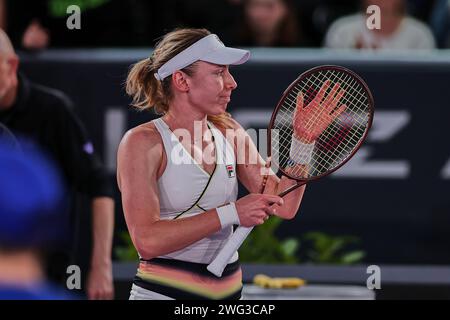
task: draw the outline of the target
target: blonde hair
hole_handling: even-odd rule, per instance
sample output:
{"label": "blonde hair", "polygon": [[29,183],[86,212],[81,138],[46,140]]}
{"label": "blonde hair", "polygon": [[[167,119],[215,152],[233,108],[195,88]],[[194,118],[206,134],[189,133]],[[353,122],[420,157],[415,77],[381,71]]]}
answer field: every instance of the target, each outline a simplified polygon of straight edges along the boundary
{"label": "blonde hair", "polygon": [[[132,105],[139,110],[151,110],[153,107],[157,114],[165,114],[169,109],[170,102],[173,96],[171,85],[171,77],[166,78],[160,82],[154,77],[154,73],[163,65],[172,58],[199,40],[212,33],[205,29],[198,29],[185,28],[181,29],[177,29],[165,35],[157,44],[151,57],[144,59],[133,65],[128,75],[126,82],[126,92],[133,98]],[[227,112],[220,115],[206,117],[215,125],[224,128],[228,128],[232,127],[231,115]],[[183,69],[186,74],[191,75],[194,73],[195,63],[194,63]]]}

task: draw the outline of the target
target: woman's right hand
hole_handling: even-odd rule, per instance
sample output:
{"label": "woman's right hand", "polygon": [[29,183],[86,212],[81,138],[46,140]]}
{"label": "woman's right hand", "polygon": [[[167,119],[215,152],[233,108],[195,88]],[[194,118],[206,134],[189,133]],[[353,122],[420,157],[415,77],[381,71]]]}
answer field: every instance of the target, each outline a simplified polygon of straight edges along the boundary
{"label": "woman's right hand", "polygon": [[283,205],[284,200],[280,197],[275,195],[265,194],[250,194],[244,197],[243,197],[236,201],[235,205],[237,210],[241,226],[247,227],[251,227],[263,224],[264,222],[269,216],[274,214],[273,209],[270,208],[275,204],[280,206]]}

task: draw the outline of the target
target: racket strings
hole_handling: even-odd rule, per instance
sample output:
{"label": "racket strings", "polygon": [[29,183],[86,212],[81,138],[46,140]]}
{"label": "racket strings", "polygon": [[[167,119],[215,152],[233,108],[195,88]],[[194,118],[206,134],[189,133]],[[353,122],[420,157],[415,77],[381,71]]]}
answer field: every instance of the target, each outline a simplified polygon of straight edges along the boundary
{"label": "racket strings", "polygon": [[[355,140],[355,135],[352,136],[349,125],[345,125],[340,124],[339,126],[333,125],[329,126],[325,132],[318,141],[318,145],[319,149],[324,149],[328,152],[322,154],[323,157],[315,157],[317,164],[315,167],[313,164],[313,168],[322,168],[326,170],[328,167],[332,166],[332,162],[337,163],[344,159],[351,150],[349,147],[350,144],[356,145],[358,141]],[[347,144],[343,145],[341,151],[341,155],[340,155],[335,151],[339,150],[336,148],[340,142],[345,140],[346,138]],[[344,118],[343,123],[351,123],[352,121],[351,116],[344,114]],[[320,169],[318,173],[322,172]]]}
{"label": "racket strings", "polygon": [[[356,79],[352,79],[352,83],[348,83],[350,88],[354,94],[354,100],[360,103],[365,104],[367,103],[367,97],[364,97],[363,93],[360,92],[362,88],[357,88],[353,85],[356,83]],[[328,78],[335,83],[341,80],[337,78],[336,75],[328,76],[330,75],[325,75],[318,80],[325,82]],[[344,95],[341,99],[340,103],[334,110],[338,109],[342,104],[352,104],[352,102]],[[310,79],[306,79],[305,85],[309,86],[313,86],[314,84]],[[294,105],[290,106],[294,109],[296,105],[296,101],[291,99],[287,98],[288,101]],[[308,123],[308,128],[319,119],[315,118],[311,118],[313,119]],[[346,87],[344,87],[348,77],[351,77],[347,74],[343,80],[345,84],[341,84],[341,88]],[[358,116],[360,121],[364,121],[367,119],[363,119]],[[360,100],[360,96],[366,99],[363,101]],[[300,90],[299,90],[294,94],[297,95]],[[348,109],[349,112],[354,110]],[[292,97],[292,93],[288,96]],[[358,115],[354,114],[355,118]],[[329,94],[330,89],[328,89]],[[326,94],[324,98],[326,98]],[[296,86],[299,87],[299,85]]]}
{"label": "racket strings", "polygon": [[[348,82],[349,74],[340,79],[337,77],[336,73],[330,75],[328,71],[328,74],[322,75],[318,77],[319,82],[324,82],[328,77],[333,84],[329,87],[332,88],[334,84],[338,82],[343,85],[341,86],[345,91],[346,83],[354,92],[353,96],[355,101],[360,102],[360,90],[355,90],[355,80]],[[322,143],[322,145],[328,146],[329,151],[333,151],[332,145],[330,149],[330,145],[329,142],[334,140],[336,145],[336,141],[342,140],[343,140],[343,131],[341,128],[338,132],[338,126],[329,126],[327,131],[322,136],[322,138],[328,136],[335,137],[330,140],[325,143],[327,144]],[[332,152],[329,156],[322,159],[318,158],[318,164],[322,166],[330,164],[327,158],[338,157],[337,152]],[[347,145],[342,148],[349,151],[347,146],[351,143],[358,143],[351,137],[346,141],[348,141]],[[350,105],[355,104],[347,98],[340,102],[341,103],[337,107],[347,102]],[[351,117],[347,114],[344,114],[346,118],[343,123],[351,121]],[[311,80],[307,78],[307,84],[311,86]],[[325,140],[323,139],[319,139],[319,144]],[[311,121],[318,121],[317,117]],[[328,93],[332,90],[329,88]]]}
{"label": "racket strings", "polygon": [[[273,159],[279,163],[279,167],[284,168],[290,157],[290,151],[297,155],[305,151],[301,148],[293,149],[291,145],[293,130],[293,120],[297,104],[297,95],[302,92],[304,101],[303,108],[323,108],[306,122],[306,129],[319,125],[326,125],[321,122],[323,112],[328,112],[331,117],[342,105],[346,104],[346,110],[327,127],[318,138],[316,144],[309,167],[307,178],[320,175],[334,168],[348,158],[364,136],[369,122],[370,109],[368,93],[364,86],[349,73],[334,69],[330,69],[311,74],[297,83],[285,97],[280,106],[273,123],[271,142]],[[344,94],[332,110],[328,109],[329,105],[325,105],[325,101],[333,101],[339,95],[339,90],[346,90]],[[326,80],[330,80],[330,85],[321,100],[317,101],[316,97]],[[304,177],[304,170],[297,166],[290,170],[290,175],[299,178]],[[335,92],[333,97],[328,97],[337,83],[341,86]]]}
{"label": "racket strings", "polygon": [[[291,103],[291,109],[295,109],[296,105],[296,102],[293,100],[289,99],[290,96],[291,98],[293,93],[290,93],[287,99],[287,101]],[[314,119],[308,123],[309,128],[312,124],[312,123],[316,122],[317,119],[316,118],[312,118]],[[291,118],[291,115],[286,115],[283,117],[287,119]],[[306,83],[310,86],[312,84],[309,79],[306,80],[309,81]],[[286,139],[290,141],[290,137],[286,137]],[[347,98],[347,103],[349,104],[352,103],[348,101],[348,99]],[[324,81],[327,79],[325,78],[322,80]],[[343,104],[342,102],[338,107]],[[359,119],[359,120],[364,121],[363,119]],[[299,91],[296,93],[295,93],[296,95]],[[363,101],[362,103],[364,103]]]}

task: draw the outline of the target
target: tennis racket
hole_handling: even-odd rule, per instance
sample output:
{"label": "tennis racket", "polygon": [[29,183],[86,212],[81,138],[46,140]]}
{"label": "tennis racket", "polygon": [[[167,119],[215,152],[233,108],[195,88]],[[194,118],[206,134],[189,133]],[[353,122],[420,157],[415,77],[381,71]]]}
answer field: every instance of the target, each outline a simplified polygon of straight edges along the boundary
{"label": "tennis racket", "polygon": [[[350,70],[340,66],[327,65],[313,68],[300,75],[285,91],[273,113],[268,128],[268,154],[272,162],[272,168],[278,169],[280,173],[298,182],[279,194],[282,197],[306,183],[325,177],[343,166],[358,150],[366,138],[372,124],[374,109],[373,97],[367,85],[357,74]],[[238,227],[224,246],[207,268],[213,274],[220,277],[225,267],[246,238],[253,228]]]}

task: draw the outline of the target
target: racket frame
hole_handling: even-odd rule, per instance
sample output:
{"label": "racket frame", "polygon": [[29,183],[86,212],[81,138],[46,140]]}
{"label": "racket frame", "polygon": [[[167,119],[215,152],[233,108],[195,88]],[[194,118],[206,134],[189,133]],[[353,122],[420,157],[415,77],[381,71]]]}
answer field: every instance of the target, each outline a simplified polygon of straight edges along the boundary
{"label": "racket frame", "polygon": [[293,186],[278,195],[281,197],[301,186],[308,182],[316,180],[326,176],[332,173],[341,167],[354,156],[354,155],[359,149],[362,144],[365,140],[372,125],[374,113],[374,100],[371,92],[364,80],[356,73],[344,67],[335,65],[322,65],[308,70],[299,75],[296,80],[294,80],[284,92],[272,114],[268,127],[267,152],[270,158],[272,154],[272,129],[279,110],[285,101],[286,97],[290,94],[292,89],[301,81],[312,73],[321,72],[319,71],[333,69],[351,74],[360,85],[363,86],[368,94],[369,114],[368,124],[362,137],[354,148],[349,156],[336,167],[319,175],[310,178],[302,179],[294,177],[287,172],[282,167],[278,167],[282,174],[293,180],[297,180],[298,184]]}

